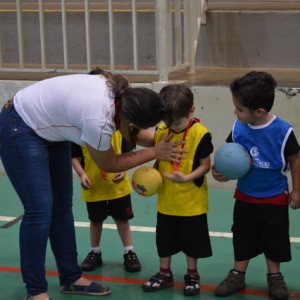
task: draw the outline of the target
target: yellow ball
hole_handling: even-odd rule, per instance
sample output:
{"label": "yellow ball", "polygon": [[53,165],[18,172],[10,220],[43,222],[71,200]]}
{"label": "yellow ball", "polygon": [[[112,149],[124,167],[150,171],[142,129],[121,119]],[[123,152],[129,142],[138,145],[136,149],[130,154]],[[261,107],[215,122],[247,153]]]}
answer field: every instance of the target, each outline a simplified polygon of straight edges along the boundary
{"label": "yellow ball", "polygon": [[162,179],[161,175],[155,168],[143,166],[135,170],[132,176],[132,184],[133,188],[137,194],[144,196],[151,196],[155,194],[156,194],[162,183]]}

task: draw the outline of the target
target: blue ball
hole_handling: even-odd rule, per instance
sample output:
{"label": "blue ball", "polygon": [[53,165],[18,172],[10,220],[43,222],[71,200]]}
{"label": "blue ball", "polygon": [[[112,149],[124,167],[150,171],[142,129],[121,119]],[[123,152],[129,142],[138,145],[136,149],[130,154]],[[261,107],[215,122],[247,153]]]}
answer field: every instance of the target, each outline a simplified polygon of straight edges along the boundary
{"label": "blue ball", "polygon": [[214,164],[217,171],[229,179],[238,179],[246,175],[250,168],[251,163],[251,159],[249,154],[245,148],[241,145],[237,143],[226,143],[219,148],[216,152],[214,158]]}

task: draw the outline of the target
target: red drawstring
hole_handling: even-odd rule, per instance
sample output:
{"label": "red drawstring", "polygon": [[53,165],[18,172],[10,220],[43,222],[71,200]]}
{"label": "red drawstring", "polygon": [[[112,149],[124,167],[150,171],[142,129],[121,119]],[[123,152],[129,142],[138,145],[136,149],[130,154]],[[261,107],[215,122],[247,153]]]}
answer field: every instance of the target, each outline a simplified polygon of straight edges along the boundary
{"label": "red drawstring", "polygon": [[[183,137],[182,141],[185,141],[186,139],[186,138],[188,131],[192,125],[192,124],[196,122],[200,122],[200,119],[196,118],[191,118],[187,126],[183,135]],[[176,171],[180,170],[179,169],[181,158],[179,162],[175,164],[176,163],[171,162],[173,166],[173,170]],[[183,149],[185,145],[184,143],[182,144],[181,145],[181,149]],[[169,135],[171,131],[169,128]]]}

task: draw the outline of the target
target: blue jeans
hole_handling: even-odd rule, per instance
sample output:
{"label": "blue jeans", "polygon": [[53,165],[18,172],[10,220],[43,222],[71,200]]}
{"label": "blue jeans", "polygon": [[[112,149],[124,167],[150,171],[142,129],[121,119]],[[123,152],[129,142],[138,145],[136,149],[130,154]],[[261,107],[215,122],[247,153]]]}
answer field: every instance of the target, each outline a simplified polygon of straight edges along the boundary
{"label": "blue jeans", "polygon": [[80,278],[82,273],[77,261],[77,252],[72,204],[72,171],[70,149],[69,142],[49,142],[35,134],[33,130],[25,124],[12,105],[6,109],[2,109],[0,116],[0,156],[6,172],[24,207],[24,215],[20,227],[19,241],[20,245],[20,255],[22,276],[25,283],[28,294],[35,295],[47,292],[48,285],[45,275],[45,260],[48,238],[56,261],[59,274],[60,285],[67,285],[71,284]]}

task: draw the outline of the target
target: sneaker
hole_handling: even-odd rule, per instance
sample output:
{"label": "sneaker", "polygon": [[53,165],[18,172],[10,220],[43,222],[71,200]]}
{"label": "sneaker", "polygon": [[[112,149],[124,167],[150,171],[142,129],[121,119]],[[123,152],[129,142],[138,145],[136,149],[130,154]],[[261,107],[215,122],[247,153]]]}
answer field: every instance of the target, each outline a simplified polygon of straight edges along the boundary
{"label": "sneaker", "polygon": [[184,295],[188,296],[192,295],[196,295],[200,293],[200,278],[198,274],[186,274],[184,277],[185,284],[184,289]]}
{"label": "sneaker", "polygon": [[226,278],[222,281],[216,289],[215,291],[215,295],[219,297],[224,297],[228,296],[245,288],[245,273],[239,272],[236,274],[232,269],[228,274]]}
{"label": "sneaker", "polygon": [[74,285],[74,284],[66,286],[61,286],[60,291],[61,293],[70,294],[78,294],[96,296],[102,296],[110,294],[111,292],[110,288],[94,282],[93,282],[88,286]]}
{"label": "sneaker", "polygon": [[129,253],[124,254],[124,266],[126,271],[129,272],[136,272],[141,270],[141,266],[138,258],[135,252],[131,251],[127,252]]}
{"label": "sneaker", "polygon": [[157,291],[164,288],[172,287],[174,284],[174,282],[172,274],[170,275],[164,274],[166,273],[161,273],[159,272],[150,278],[149,281],[145,282],[142,287],[145,292],[152,292]]}
{"label": "sneaker", "polygon": [[289,293],[285,282],[283,277],[281,273],[278,273],[278,275],[273,275],[267,274],[267,278],[269,293],[272,298],[277,300],[281,300],[288,299],[289,297]]}
{"label": "sneaker", "polygon": [[102,265],[102,256],[100,251],[100,253],[96,253],[92,251],[90,252],[89,252],[85,259],[82,263],[81,265],[81,269],[84,271],[91,271],[95,269],[97,267]]}

